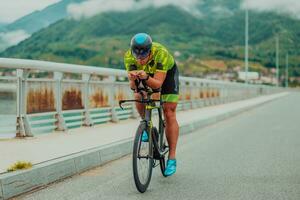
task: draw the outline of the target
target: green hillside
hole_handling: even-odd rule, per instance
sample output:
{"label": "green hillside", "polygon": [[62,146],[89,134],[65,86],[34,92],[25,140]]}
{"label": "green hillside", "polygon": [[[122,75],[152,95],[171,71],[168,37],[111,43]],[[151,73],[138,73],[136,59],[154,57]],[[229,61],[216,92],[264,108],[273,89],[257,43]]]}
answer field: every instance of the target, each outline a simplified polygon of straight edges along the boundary
{"label": "green hillside", "polygon": [[[123,55],[129,45],[130,38],[137,32],[148,32],[154,40],[165,44],[173,53],[177,52],[177,57],[182,73],[186,75],[202,75],[209,72],[209,69],[204,70],[203,60],[223,60],[229,69],[234,67],[234,63],[241,63],[244,59],[244,14],[235,3],[218,0],[210,3],[223,2],[227,8],[232,10],[231,14],[221,16],[213,15],[213,11],[203,8],[203,6],[209,7],[209,1],[205,1],[201,8],[206,11],[202,17],[196,17],[182,10],[172,6],[161,7],[128,12],[113,12],[105,13],[79,21],[64,19],[34,34],[28,39],[0,54],[1,57],[11,57],[46,60],[61,62],[118,68],[123,68]],[[249,51],[251,64],[250,69],[258,71],[266,71],[263,67],[270,68],[275,66],[275,37],[277,33],[280,37],[281,57],[281,66],[284,66],[284,59],[287,49],[290,55],[290,72],[292,76],[300,76],[300,21],[272,13],[260,13],[250,12],[250,47]]]}
{"label": "green hillside", "polygon": [[63,0],[59,2],[51,5],[47,7],[40,11],[35,11],[17,20],[12,23],[2,27],[2,30],[0,26],[0,31],[6,32],[18,30],[23,30],[30,34],[35,32],[41,29],[42,28],[46,27],[50,24],[56,22],[57,20],[65,18],[67,15],[67,6],[72,3],[79,3],[83,1],[84,0]]}

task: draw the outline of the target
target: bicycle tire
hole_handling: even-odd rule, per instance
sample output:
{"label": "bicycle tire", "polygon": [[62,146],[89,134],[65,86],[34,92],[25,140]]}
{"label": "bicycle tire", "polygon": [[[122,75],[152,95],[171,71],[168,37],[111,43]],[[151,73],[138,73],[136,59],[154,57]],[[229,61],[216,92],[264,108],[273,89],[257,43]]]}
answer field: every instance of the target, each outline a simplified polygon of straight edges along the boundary
{"label": "bicycle tire", "polygon": [[[166,166],[166,155],[164,155],[164,156],[160,158],[160,166],[161,172],[164,177],[167,177],[164,172],[165,172]],[[163,144],[163,148],[162,146],[161,151],[164,151],[166,147],[166,139]]]}
{"label": "bicycle tire", "polygon": [[[139,192],[144,193],[147,189],[149,185],[151,179],[153,166],[153,159],[151,153],[153,144],[152,146],[152,141],[149,140],[147,143],[148,143],[148,155],[146,156],[150,156],[146,159],[147,158],[139,158],[140,148],[143,143],[141,140],[143,131],[147,128],[146,127],[145,123],[141,123],[137,129],[134,141],[133,150],[133,172],[134,180],[136,187]],[[141,174],[139,174],[139,163],[140,159],[144,159],[148,160],[148,164],[146,162],[146,165],[148,165],[148,169],[146,176],[146,179],[143,181],[141,181]],[[146,150],[147,152],[147,147]]]}
{"label": "bicycle tire", "polygon": [[[164,137],[164,141],[162,146],[160,146],[160,139],[159,137],[163,136],[163,134],[159,134],[156,127],[153,127],[152,132],[153,130],[153,136],[158,136],[157,139],[158,146],[161,152],[162,150],[162,153],[165,149],[166,145],[166,140]],[[168,177],[166,176],[165,176],[164,172],[166,167],[165,156],[165,155],[161,157],[160,156],[159,160],[161,172],[164,177]]]}

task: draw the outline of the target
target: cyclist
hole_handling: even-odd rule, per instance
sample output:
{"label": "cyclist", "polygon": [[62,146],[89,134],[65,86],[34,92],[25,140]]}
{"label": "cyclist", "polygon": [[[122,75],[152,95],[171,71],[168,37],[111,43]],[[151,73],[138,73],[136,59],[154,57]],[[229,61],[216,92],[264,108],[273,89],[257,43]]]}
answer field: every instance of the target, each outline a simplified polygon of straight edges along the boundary
{"label": "cyclist", "polygon": [[[164,46],[158,43],[152,41],[151,37],[145,33],[138,33],[131,38],[130,49],[125,53],[124,60],[125,67],[127,71],[131,89],[135,91],[136,87],[135,80],[140,79],[145,80],[146,84],[153,89],[157,89],[161,88],[161,95],[164,102],[163,108],[166,124],[166,135],[169,146],[169,154],[165,174],[166,176],[170,176],[176,172],[176,148],[179,132],[179,128],[176,116],[176,109],[179,96],[179,73],[174,59],[172,56]],[[144,118],[145,104],[136,103],[136,106],[141,118]],[[148,135],[145,131],[142,135],[142,141],[148,141]],[[141,98],[140,94],[135,92],[134,94],[135,99],[140,100]]]}

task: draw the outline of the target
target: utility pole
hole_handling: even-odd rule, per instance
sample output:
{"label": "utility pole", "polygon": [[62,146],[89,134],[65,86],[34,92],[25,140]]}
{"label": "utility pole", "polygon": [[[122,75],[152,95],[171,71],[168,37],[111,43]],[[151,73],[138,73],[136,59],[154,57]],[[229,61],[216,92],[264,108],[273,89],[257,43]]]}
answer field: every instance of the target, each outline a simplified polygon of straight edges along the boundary
{"label": "utility pole", "polygon": [[276,35],[276,72],[277,88],[279,85],[279,37],[280,36]]}
{"label": "utility pole", "polygon": [[249,20],[248,9],[246,6],[245,17],[245,84],[248,84],[248,44],[249,36],[249,32],[248,32],[249,30],[248,25],[249,27],[248,18]]}
{"label": "utility pole", "polygon": [[288,83],[289,75],[288,71],[289,65],[289,55],[287,52],[286,57],[286,71],[285,76],[286,74],[285,83],[285,87],[288,88]]}

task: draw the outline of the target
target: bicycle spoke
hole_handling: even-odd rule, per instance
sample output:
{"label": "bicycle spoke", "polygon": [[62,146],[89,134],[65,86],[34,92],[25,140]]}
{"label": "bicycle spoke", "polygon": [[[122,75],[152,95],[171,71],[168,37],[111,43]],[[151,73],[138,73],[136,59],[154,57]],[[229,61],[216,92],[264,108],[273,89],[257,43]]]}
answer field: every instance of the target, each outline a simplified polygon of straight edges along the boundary
{"label": "bicycle spoke", "polygon": [[147,142],[143,142],[140,140],[139,144],[138,159],[138,171],[137,169],[140,179],[141,183],[144,184],[147,182],[148,178],[149,163],[150,162],[149,158],[149,143]]}

